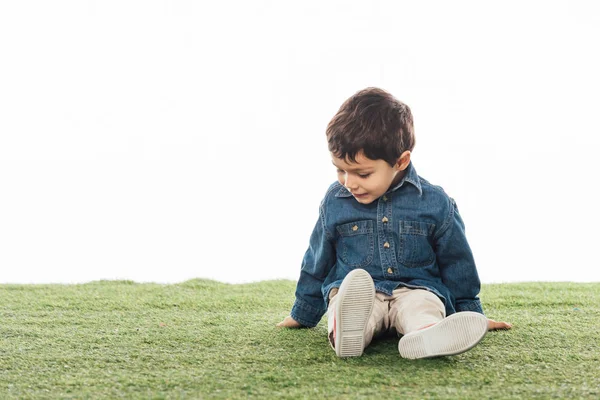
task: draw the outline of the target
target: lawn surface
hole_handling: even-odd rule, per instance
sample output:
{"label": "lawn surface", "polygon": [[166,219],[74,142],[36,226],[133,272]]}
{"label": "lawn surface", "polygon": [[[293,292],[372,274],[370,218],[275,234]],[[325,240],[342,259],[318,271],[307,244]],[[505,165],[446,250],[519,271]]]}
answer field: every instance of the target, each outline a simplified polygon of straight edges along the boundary
{"label": "lawn surface", "polygon": [[490,332],[479,345],[469,352],[453,357],[412,361],[399,358],[396,337],[374,341],[360,358],[338,359],[326,341],[326,319],[315,329],[285,330],[274,326],[288,314],[293,302],[295,283],[290,281],[272,281],[243,285],[230,285],[204,280],[193,280],[177,285],[140,284],[118,281],[107,281],[78,285],[0,285],[0,398],[90,398],[312,398],[446,398],[467,399],[600,398],[600,284],[542,283],[484,285],[481,295],[486,313],[490,318],[512,322],[515,327],[510,331]]}

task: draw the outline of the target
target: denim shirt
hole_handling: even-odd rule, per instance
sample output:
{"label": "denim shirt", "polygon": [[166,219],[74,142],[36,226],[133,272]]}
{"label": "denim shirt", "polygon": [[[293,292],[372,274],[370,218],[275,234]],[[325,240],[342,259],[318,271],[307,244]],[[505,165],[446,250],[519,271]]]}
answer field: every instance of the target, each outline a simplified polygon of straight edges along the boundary
{"label": "denim shirt", "polygon": [[445,305],[446,316],[462,310],[483,313],[479,298],[480,282],[472,253],[466,238],[463,223],[454,200],[447,195],[441,187],[433,185],[419,177],[411,161],[402,180],[378,199],[367,205],[359,203],[344,186],[337,182],[330,186],[319,208],[319,218],[310,238],[309,247],[304,256],[301,271],[296,290],[296,299],[290,315],[303,326],[316,327],[327,308],[329,293],[332,288],[339,288],[344,278],[354,268],[364,268],[373,278],[376,291],[389,295],[398,287],[425,289],[437,295]]}

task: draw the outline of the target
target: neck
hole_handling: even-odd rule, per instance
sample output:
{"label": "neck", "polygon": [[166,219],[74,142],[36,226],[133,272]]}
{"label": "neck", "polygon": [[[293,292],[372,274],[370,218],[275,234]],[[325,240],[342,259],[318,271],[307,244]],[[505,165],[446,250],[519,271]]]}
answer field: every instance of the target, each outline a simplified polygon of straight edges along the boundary
{"label": "neck", "polygon": [[388,189],[388,190],[394,187],[395,186],[403,179],[407,172],[406,169],[402,171],[399,171],[394,178]]}

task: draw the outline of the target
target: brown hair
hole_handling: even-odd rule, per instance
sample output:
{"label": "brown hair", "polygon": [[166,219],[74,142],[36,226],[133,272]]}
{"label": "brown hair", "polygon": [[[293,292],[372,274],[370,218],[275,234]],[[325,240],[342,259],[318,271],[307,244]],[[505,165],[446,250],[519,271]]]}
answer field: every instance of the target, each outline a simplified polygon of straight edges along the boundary
{"label": "brown hair", "polygon": [[329,150],[335,157],[356,162],[356,155],[362,150],[365,156],[373,160],[382,159],[392,166],[396,163],[401,154],[407,150],[412,151],[415,145],[415,140],[412,114],[409,107],[384,90],[377,88],[371,87],[359,91],[345,101],[329,123],[326,132]]}

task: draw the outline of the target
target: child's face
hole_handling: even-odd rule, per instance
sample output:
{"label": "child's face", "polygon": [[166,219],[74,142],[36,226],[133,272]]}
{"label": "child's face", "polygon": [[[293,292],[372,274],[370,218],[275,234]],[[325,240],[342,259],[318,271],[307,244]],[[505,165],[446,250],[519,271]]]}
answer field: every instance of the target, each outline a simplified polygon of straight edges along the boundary
{"label": "child's face", "polygon": [[404,172],[410,161],[410,151],[405,151],[393,167],[383,160],[373,160],[366,157],[362,151],[357,154],[355,163],[336,157],[332,154],[332,162],[337,169],[338,181],[348,189],[359,203],[365,204],[369,204],[380,197],[392,186],[396,184],[402,179]]}

